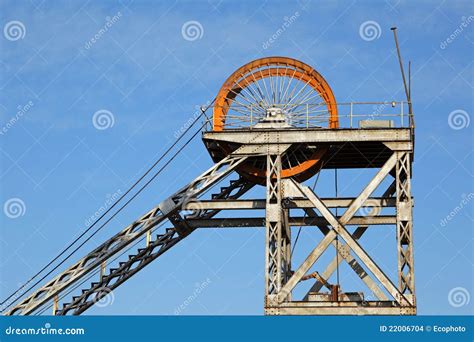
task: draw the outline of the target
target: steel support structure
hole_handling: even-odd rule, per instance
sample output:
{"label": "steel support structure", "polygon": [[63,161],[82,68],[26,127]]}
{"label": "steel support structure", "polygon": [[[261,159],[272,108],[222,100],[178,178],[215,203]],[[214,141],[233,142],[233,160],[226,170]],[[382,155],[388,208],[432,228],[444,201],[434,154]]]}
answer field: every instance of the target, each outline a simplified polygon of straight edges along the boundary
{"label": "steel support structure", "polygon": [[[266,223],[267,235],[267,282],[265,302],[265,313],[271,315],[349,315],[355,314],[390,315],[416,314],[414,287],[412,226],[412,199],[410,189],[410,176],[411,160],[409,151],[392,151],[391,155],[373,178],[360,193],[358,197],[346,202],[346,209],[341,216],[335,216],[326,204],[341,204],[337,198],[322,200],[307,186],[294,180],[282,180],[271,172],[279,159],[268,155],[268,160]],[[394,206],[395,220],[390,221],[396,228],[398,251],[398,284],[388,276],[358,241],[376,218],[379,210],[369,214],[368,220],[369,224],[360,224],[351,234],[349,227],[354,224],[355,213],[365,206],[373,206],[379,208]],[[306,211],[309,219],[319,219],[312,222],[325,235],[297,269],[275,274],[273,265],[282,265],[276,269],[283,272],[285,248],[291,248],[284,233],[289,221],[283,221],[283,202],[293,202],[292,208],[297,208],[295,197],[301,205],[307,200],[311,201],[312,207],[306,205],[299,207]],[[327,281],[342,261],[347,262],[352,269],[365,284],[370,291],[368,295],[363,294],[357,295],[341,292],[335,294],[320,292],[324,286],[330,286]],[[322,273],[309,273],[312,267],[330,245],[334,246],[338,254],[330,263]],[[317,278],[314,284],[302,300],[292,300],[292,292],[299,283],[312,277]],[[372,202],[370,196],[381,185],[382,181],[391,175],[395,178],[379,200]],[[280,195],[275,193],[280,190]]]}
{"label": "steel support structure", "polygon": [[[235,210],[252,210],[265,209],[265,217],[233,218],[228,219],[190,220],[189,224],[194,227],[219,227],[223,228],[264,226],[266,231],[265,262],[265,314],[274,315],[343,315],[350,314],[390,315],[417,314],[414,287],[412,224],[412,209],[413,203],[410,186],[410,173],[413,156],[413,133],[411,129],[396,128],[384,129],[298,130],[290,129],[273,132],[254,130],[249,132],[229,131],[220,133],[210,132],[203,137],[209,147],[216,142],[231,142],[239,144],[244,151],[267,151],[266,162],[266,200],[249,199],[221,202],[217,201],[201,202],[202,207]],[[280,174],[282,167],[282,152],[298,142],[324,146],[330,151],[330,161],[324,168],[367,169],[378,168],[377,173],[355,198],[321,198],[304,184],[294,179],[281,179]],[[369,230],[381,225],[395,227],[397,240],[398,279],[391,279],[364,247],[362,237]],[[291,230],[293,226],[314,226],[322,233],[323,237],[298,267],[291,268]],[[352,293],[343,287],[337,291],[324,292],[325,287],[334,288],[328,281],[342,262],[346,262],[369,290],[363,293]],[[329,246],[333,246],[337,254],[321,272],[312,272],[316,263]],[[313,285],[302,299],[295,299],[292,292],[302,281],[315,278]],[[355,215],[362,209],[370,206],[374,210],[363,216]],[[307,214],[303,217],[290,215],[294,209],[301,209]],[[394,178],[386,189],[380,189],[386,178]],[[384,193],[379,197],[372,196],[377,189]],[[342,214],[336,216],[332,208],[338,208]],[[214,156],[219,160],[219,151],[214,149]],[[383,211],[390,207],[389,213]]]}
{"label": "steel support structure", "polygon": [[[410,129],[395,128],[391,129],[285,129],[209,132],[202,134],[216,164],[197,178],[38,289],[30,293],[6,313],[28,315],[40,312],[48,305],[52,306],[56,315],[81,314],[109,293],[198,228],[242,228],[265,227],[265,284],[264,313],[270,315],[385,315],[416,314],[413,252],[411,179],[411,165],[413,158],[413,135]],[[379,169],[356,197],[321,197],[302,182],[293,178],[282,178],[283,157],[294,145],[304,143],[314,147],[323,146],[330,156],[322,170],[336,168]],[[363,236],[369,229],[388,229],[395,226],[398,264],[398,279],[391,279],[363,247]],[[291,229],[297,225],[321,231],[322,237],[300,265],[292,265]],[[370,292],[356,293],[330,284],[331,277],[342,262],[346,262]],[[231,173],[240,171],[240,167],[256,161],[266,163],[265,179],[258,183],[243,174],[206,198],[205,194]],[[216,217],[219,213],[228,210],[258,210],[262,216],[242,217]],[[337,254],[324,269],[315,268],[315,264],[329,247],[333,246]],[[69,298],[69,292],[95,272],[99,273],[98,280]],[[301,298],[295,299],[294,290],[302,281],[314,279],[311,289]],[[265,198],[241,198],[257,183],[264,186]],[[233,152],[226,156],[221,154],[219,148],[221,142],[233,147]],[[378,196],[374,194],[384,180],[392,176],[393,180]],[[117,259],[125,252],[137,244],[142,245],[124,260]],[[356,215],[366,206],[374,209],[370,214]],[[304,216],[292,215],[295,210],[304,211]],[[166,223],[169,229],[159,228]]]}
{"label": "steel support structure", "polygon": [[[55,310],[54,314],[61,315],[68,313],[80,314],[144,267],[189,234],[194,230],[180,214],[184,210],[183,206],[187,205],[210,189],[236,169],[243,162],[247,159],[247,155],[236,155],[232,154],[216,164],[144,215],[52,279],[44,285],[37,289],[10,308],[6,315],[31,315],[53,302]],[[221,188],[219,193],[213,194],[212,198],[219,199],[236,199],[255,185],[241,177],[236,181],[231,181],[229,186]],[[87,288],[82,290],[81,295],[72,297],[72,301],[68,302],[69,290],[76,284],[87,279],[99,269],[99,282],[94,282]],[[119,262],[118,267],[110,267],[114,260],[122,255],[119,253],[131,248],[146,236],[146,248],[140,248],[137,253],[128,256],[128,260]],[[150,236],[152,232],[156,232],[167,220],[174,226],[157,235],[153,241]],[[209,210],[199,211],[198,218],[208,219],[214,216],[219,210]],[[63,300],[63,307],[59,308],[59,299]]]}
{"label": "steel support structure", "polygon": [[[280,176],[281,172],[281,155],[277,154],[273,155],[268,154],[267,159],[266,196],[265,221],[266,237],[265,255],[266,253],[265,265],[266,269],[265,288],[265,307],[274,300],[276,295],[280,292],[282,286],[286,284],[291,271],[291,235],[288,223],[288,209],[282,208],[282,184]],[[290,294],[287,299],[291,298]]]}
{"label": "steel support structure", "polygon": [[411,178],[411,161],[410,154],[406,152],[397,152],[396,179],[396,197],[397,219],[397,233],[398,255],[398,276],[399,290],[405,297],[409,299],[410,304],[415,307],[416,305],[414,274],[413,245],[412,230],[412,213]]}

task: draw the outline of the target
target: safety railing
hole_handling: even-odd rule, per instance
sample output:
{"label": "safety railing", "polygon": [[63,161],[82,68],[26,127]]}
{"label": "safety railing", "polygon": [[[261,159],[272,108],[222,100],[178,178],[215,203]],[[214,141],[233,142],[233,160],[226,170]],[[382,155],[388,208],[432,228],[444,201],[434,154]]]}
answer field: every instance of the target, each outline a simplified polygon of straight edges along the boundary
{"label": "safety railing", "polygon": [[[345,102],[336,104],[338,113],[338,128],[415,128],[414,117],[411,108],[411,104],[405,101],[384,101],[382,102]],[[282,111],[280,115],[285,119],[287,124],[294,127],[311,128],[328,127],[328,122],[333,118],[329,113],[327,103],[316,103],[294,104],[289,104],[273,104],[272,108],[274,112]],[[233,104],[230,109],[226,108],[226,119],[224,125],[224,129],[252,129],[267,116],[266,112],[268,107],[263,104],[243,106],[242,104],[237,106]],[[215,111],[216,107],[212,107],[212,113],[204,117],[205,123],[203,130],[208,131],[213,130],[213,126]]]}

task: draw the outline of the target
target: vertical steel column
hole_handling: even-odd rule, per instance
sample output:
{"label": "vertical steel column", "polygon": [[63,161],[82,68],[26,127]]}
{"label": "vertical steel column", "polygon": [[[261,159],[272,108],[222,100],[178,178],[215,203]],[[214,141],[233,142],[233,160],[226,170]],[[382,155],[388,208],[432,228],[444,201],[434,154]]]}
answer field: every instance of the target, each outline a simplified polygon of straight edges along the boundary
{"label": "vertical steel column", "polygon": [[397,233],[398,255],[398,282],[400,291],[411,303],[414,307],[416,304],[415,294],[414,273],[413,246],[412,231],[412,208],[411,185],[410,181],[411,177],[411,162],[410,153],[406,152],[397,152],[396,177],[396,198],[397,220]]}
{"label": "vertical steel column", "polygon": [[277,294],[281,287],[281,255],[281,224],[282,220],[281,209],[281,183],[280,179],[281,169],[281,157],[278,155],[267,155],[266,205],[266,277],[265,296]]}
{"label": "vertical steel column", "polygon": [[[286,284],[289,279],[291,275],[291,228],[289,225],[289,209],[282,209],[283,218],[282,225],[281,230],[282,228],[282,250],[283,248],[282,255],[283,255],[282,260],[283,261],[282,268],[282,286]],[[287,298],[288,301],[291,301],[291,291]]]}
{"label": "vertical steel column", "polygon": [[266,259],[265,292],[265,308],[272,306],[272,302],[276,303],[276,296],[289,278],[291,266],[291,243],[288,222],[288,211],[282,208],[281,162],[281,155],[267,155],[266,198]]}

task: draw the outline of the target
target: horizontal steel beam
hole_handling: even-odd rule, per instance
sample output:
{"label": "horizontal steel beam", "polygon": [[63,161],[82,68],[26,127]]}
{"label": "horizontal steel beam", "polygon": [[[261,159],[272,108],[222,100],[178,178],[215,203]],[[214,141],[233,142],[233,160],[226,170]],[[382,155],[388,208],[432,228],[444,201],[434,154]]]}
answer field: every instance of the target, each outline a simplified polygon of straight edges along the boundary
{"label": "horizontal steel beam", "polygon": [[203,139],[207,140],[224,141],[245,144],[268,144],[277,143],[281,144],[292,143],[334,143],[359,142],[388,142],[411,141],[411,136],[410,129],[406,128],[372,129],[339,129],[335,130],[325,129],[287,129],[279,130],[264,131],[255,129],[242,131],[236,130],[228,130],[220,132],[207,132],[203,133]]}
{"label": "horizontal steel beam", "polygon": [[[295,307],[352,307],[401,307],[396,301],[388,300],[340,300],[338,301],[298,301],[284,302],[278,305],[268,305],[267,308]],[[330,295],[328,291],[327,293],[328,297]]]}
{"label": "horizontal steel beam", "polygon": [[[217,200],[213,199],[187,203],[183,208],[185,210],[238,210],[265,209],[265,199],[229,200]],[[326,198],[322,200],[325,205],[330,208],[344,208],[349,207],[352,202],[355,198]],[[365,202],[374,208],[389,207],[396,207],[396,202],[395,198],[370,198]],[[291,199],[282,204],[286,208],[313,208],[314,206],[311,201],[304,199]]]}
{"label": "horizontal steel beam", "polygon": [[297,302],[285,303],[278,307],[265,307],[265,314],[276,315],[416,315],[416,307],[411,307],[389,306],[394,305],[393,302],[375,301],[373,302],[364,302],[364,306],[359,302],[338,302],[340,306],[330,305],[321,306],[317,304],[306,302]]}
{"label": "horizontal steel beam", "polygon": [[[190,227],[195,228],[225,228],[256,227],[265,227],[265,217],[259,218],[224,218],[202,219],[188,219],[187,221]],[[384,216],[355,216],[345,225],[396,225],[396,216],[390,215]],[[289,226],[314,226],[322,224],[329,224],[323,217],[291,217],[289,220]]]}

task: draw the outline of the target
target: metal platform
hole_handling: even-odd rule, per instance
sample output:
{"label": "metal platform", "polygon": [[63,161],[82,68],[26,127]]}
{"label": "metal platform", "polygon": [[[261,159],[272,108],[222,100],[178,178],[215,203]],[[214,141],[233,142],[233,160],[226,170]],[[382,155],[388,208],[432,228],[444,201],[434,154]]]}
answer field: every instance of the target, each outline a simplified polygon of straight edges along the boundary
{"label": "metal platform", "polygon": [[260,153],[266,149],[271,148],[277,149],[286,144],[304,144],[328,147],[330,156],[324,164],[322,168],[331,169],[336,168],[340,169],[347,168],[379,168],[385,163],[394,151],[408,151],[413,154],[412,128],[358,129],[351,128],[345,129],[303,129],[287,128],[279,130],[237,130],[218,132],[204,132],[202,138],[214,162],[218,162],[226,156],[227,152],[222,149],[223,143],[227,146],[231,146],[233,152],[245,145],[246,149],[240,149],[246,152]]}

